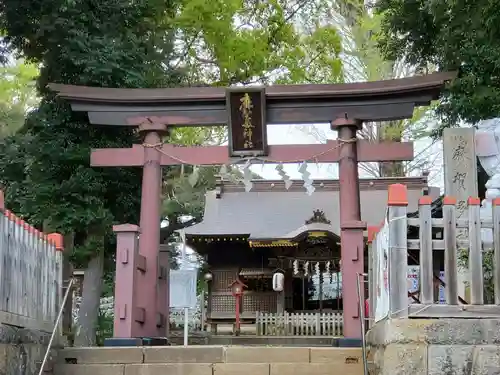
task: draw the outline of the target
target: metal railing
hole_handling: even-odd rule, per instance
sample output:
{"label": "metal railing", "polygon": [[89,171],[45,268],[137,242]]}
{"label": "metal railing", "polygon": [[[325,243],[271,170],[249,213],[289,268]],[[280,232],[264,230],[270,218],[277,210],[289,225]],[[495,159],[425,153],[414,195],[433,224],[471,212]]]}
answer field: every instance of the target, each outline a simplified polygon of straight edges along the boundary
{"label": "metal railing", "polygon": [[72,286],[74,282],[74,278],[71,278],[66,288],[66,290],[54,325],[48,345],[48,346],[43,359],[38,375],[42,375],[53,343],[56,333],[59,329],[59,323],[63,313],[66,302],[70,293],[72,289]]}

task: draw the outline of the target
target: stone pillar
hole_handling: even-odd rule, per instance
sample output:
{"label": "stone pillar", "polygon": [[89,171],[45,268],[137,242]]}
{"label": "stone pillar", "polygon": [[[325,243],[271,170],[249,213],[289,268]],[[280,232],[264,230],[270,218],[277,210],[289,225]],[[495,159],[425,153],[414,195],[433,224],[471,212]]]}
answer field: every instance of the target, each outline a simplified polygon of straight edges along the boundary
{"label": "stone pillar", "polygon": [[116,338],[132,338],[144,336],[144,307],[138,304],[138,293],[144,293],[143,288],[139,288],[145,269],[145,262],[143,257],[138,254],[138,245],[139,227],[131,224],[114,225],[113,230],[117,235],[116,271],[115,280],[114,313],[114,332],[113,336]]}
{"label": "stone pillar", "polygon": [[139,127],[139,131],[144,135],[144,161],[141,200],[140,224],[141,232],[139,239],[139,253],[145,258],[146,266],[146,271],[141,282],[141,293],[137,296],[139,305],[145,308],[145,320],[143,324],[145,337],[163,337],[159,313],[165,308],[158,305],[159,298],[158,293],[165,290],[158,287],[159,277],[159,261],[161,201],[162,170],[161,163],[161,152],[157,149],[162,141],[162,134],[166,132],[166,125],[157,123],[145,123]]}
{"label": "stone pillar", "polygon": [[[475,132],[474,128],[446,128],[443,134],[443,159],[445,195],[454,197],[457,201],[456,216],[456,220],[468,218],[467,201],[470,196],[474,197],[478,197],[477,163],[475,145]],[[466,268],[460,267],[458,277],[458,292],[460,297],[465,297],[465,285],[470,282],[470,271]],[[456,232],[457,240],[467,240],[468,236],[468,229],[460,228]]]}
{"label": "stone pillar", "polygon": [[[363,232],[366,227],[366,223],[361,221],[359,180],[357,152],[356,133],[362,127],[361,122],[354,119],[349,119],[345,116],[332,122],[332,129],[338,130],[338,141],[344,143],[340,146],[339,157],[339,190],[340,212],[341,242],[341,261],[344,334],[345,338],[361,338],[361,325],[358,306],[357,285],[357,274],[364,272],[363,262],[364,258],[364,239]],[[362,288],[360,299],[364,302],[364,288]]]}

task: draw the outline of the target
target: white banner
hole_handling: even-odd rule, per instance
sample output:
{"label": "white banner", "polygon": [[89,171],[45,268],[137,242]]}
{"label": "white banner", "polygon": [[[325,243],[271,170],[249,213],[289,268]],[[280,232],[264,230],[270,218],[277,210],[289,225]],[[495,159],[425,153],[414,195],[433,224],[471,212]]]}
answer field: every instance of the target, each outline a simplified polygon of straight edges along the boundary
{"label": "white banner", "polygon": [[376,292],[375,323],[387,317],[389,313],[389,278],[388,280],[389,272],[389,258],[390,254],[389,249],[389,229],[387,219],[383,226],[376,236],[375,259],[375,272]]}

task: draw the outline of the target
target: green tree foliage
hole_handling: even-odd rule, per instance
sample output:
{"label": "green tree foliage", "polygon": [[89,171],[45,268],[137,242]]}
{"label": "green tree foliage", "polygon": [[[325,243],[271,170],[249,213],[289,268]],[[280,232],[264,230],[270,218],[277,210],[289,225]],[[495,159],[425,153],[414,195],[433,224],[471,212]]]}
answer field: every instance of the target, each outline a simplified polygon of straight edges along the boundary
{"label": "green tree foliage", "polygon": [[411,1],[389,0],[378,0],[376,3],[377,11],[383,18],[380,48],[389,59],[404,58],[407,62],[419,66],[423,71],[437,67],[439,70],[458,71],[460,76],[452,82],[438,108],[444,119],[444,126],[456,126],[460,120],[474,123],[482,119],[497,116],[500,112],[500,30],[498,26],[500,22],[499,3],[495,1],[480,0],[432,1],[419,0]]}
{"label": "green tree foliage", "polygon": [[6,65],[0,66],[0,138],[11,135],[21,128],[24,123],[25,113],[37,105],[37,99],[35,87],[35,81],[38,74],[38,69],[35,64],[27,63],[21,59],[13,62],[8,62]]}
{"label": "green tree foliage", "polygon": [[[322,18],[334,25],[342,39],[342,53],[341,57],[343,78],[345,82],[374,81],[402,78],[415,75],[416,67],[406,62],[402,59],[391,61],[386,58],[378,48],[379,34],[381,30],[382,15],[373,13],[364,0],[322,0],[316,3]],[[398,141],[421,138],[430,134],[427,130],[432,111],[429,107],[415,109],[413,118],[395,121],[364,123],[363,128],[357,133],[363,138],[375,142],[383,140]],[[404,176],[423,165],[422,159],[426,159],[427,154],[409,163],[399,162],[362,163],[360,167],[366,172],[375,177]],[[327,135],[314,127],[300,128],[319,140],[324,141]]]}
{"label": "green tree foliage", "polygon": [[182,0],[178,13],[170,22],[177,27],[180,49],[182,53],[179,63],[187,72],[189,81],[194,83],[201,82],[222,86],[235,84],[268,83],[274,82],[289,83],[315,82],[320,83],[337,82],[341,76],[341,63],[338,56],[341,49],[341,41],[336,29],[322,21],[318,13],[319,2],[307,0],[271,0],[266,2],[237,0]]}
{"label": "green tree foliage", "polygon": [[7,158],[2,159],[0,173],[12,204],[33,223],[66,233],[76,233],[76,250],[73,255],[76,263],[83,266],[90,261],[87,275],[90,283],[86,293],[92,293],[92,298],[83,300],[81,308],[82,344],[95,343],[95,323],[102,282],[104,259],[113,257],[111,226],[113,223],[138,222],[141,171],[130,168],[97,169],[89,167],[90,148],[115,147],[127,147],[139,141],[133,130],[120,127],[106,127],[90,126],[85,114],[72,112],[68,104],[57,99],[47,88],[48,82],[107,87],[147,87],[179,85],[181,76],[168,69],[170,41],[167,37],[170,33],[163,21],[165,13],[174,12],[166,1],[138,1],[133,3],[122,0],[98,2],[84,0],[60,1],[1,2],[8,44],[32,62],[42,65],[36,85],[42,98],[40,105],[30,113],[20,131],[3,143],[3,151]]}
{"label": "green tree foliage", "polygon": [[[340,37],[335,29],[321,19],[319,10],[322,2],[312,2],[307,0],[255,2],[236,0],[181,0],[176,14],[166,20],[176,29],[177,52],[179,57],[173,65],[185,72],[187,84],[224,86],[260,83],[319,83],[338,82],[342,77],[341,61],[339,57],[341,49]],[[165,196],[164,213],[171,225],[162,230],[162,238],[168,237],[174,230],[200,220],[203,212],[205,191],[215,187],[215,177],[219,168],[205,167],[201,169],[199,183],[193,188],[189,183],[187,177],[192,168],[188,166],[184,168],[170,168],[164,191]],[[186,144],[186,131],[191,132],[190,145],[201,145],[210,140],[210,144],[221,144],[227,141],[226,128],[206,128],[179,129],[171,135],[171,142]],[[190,221],[179,221],[185,215],[193,217]],[[235,177],[242,176],[235,167],[232,171]]]}
{"label": "green tree foliage", "polygon": [[[436,131],[435,136],[440,137],[443,127],[456,125],[462,120],[473,124],[483,119],[500,116],[500,27],[499,2],[482,0],[432,1],[417,0],[415,1],[379,0],[376,3],[377,11],[383,18],[381,37],[379,46],[384,54],[391,59],[402,58],[424,71],[436,69],[451,71],[458,71],[459,75],[449,86],[442,101],[438,104],[438,111],[444,119],[443,126]],[[485,277],[485,300],[491,303],[493,294],[492,272],[493,268],[492,253],[486,252],[483,259],[483,269]],[[460,265],[467,269],[468,261],[468,251],[460,251]]]}
{"label": "green tree foliage", "polygon": [[[25,171],[22,175],[29,184],[29,191],[17,200],[24,213],[40,224],[47,219],[51,219],[53,229],[86,232],[89,227],[101,228],[104,222],[108,228],[111,221],[133,220],[138,211],[138,190],[140,178],[138,171],[124,168],[101,169],[91,168],[89,164],[90,149],[100,147],[128,147],[139,139],[131,130],[118,127],[106,127],[90,126],[85,114],[73,113],[67,104],[56,99],[46,88],[48,82],[110,87],[146,87],[176,85],[180,82],[176,74],[169,74],[162,64],[167,54],[157,48],[156,41],[150,30],[156,30],[158,8],[125,1],[115,0],[93,7],[90,1],[76,0],[69,4],[65,1],[22,2],[3,1],[9,43],[31,60],[42,64],[41,73],[38,79],[38,88],[42,98],[40,106],[30,113],[20,133],[6,143],[14,144],[14,151],[18,151],[26,161]],[[2,175],[7,185],[20,178],[8,173]]]}

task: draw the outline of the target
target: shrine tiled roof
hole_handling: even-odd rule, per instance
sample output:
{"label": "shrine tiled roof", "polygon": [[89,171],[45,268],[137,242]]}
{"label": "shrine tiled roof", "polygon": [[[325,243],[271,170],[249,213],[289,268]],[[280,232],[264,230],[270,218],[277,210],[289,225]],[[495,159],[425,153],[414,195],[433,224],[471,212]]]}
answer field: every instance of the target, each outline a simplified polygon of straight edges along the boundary
{"label": "shrine tiled roof", "polygon": [[[328,230],[336,235],[340,234],[338,181],[330,181],[330,186],[320,181],[315,182],[316,191],[310,196],[306,194],[301,181],[296,181],[288,191],[281,187],[282,182],[261,180],[254,182],[254,191],[246,192],[242,188],[233,184],[224,187],[223,192],[217,191],[207,192],[204,218],[202,222],[185,229],[186,236],[207,236],[240,235],[248,236],[252,239],[288,238],[297,234],[302,229],[307,230],[304,223],[312,217],[315,210],[323,211],[325,219],[331,223],[322,225],[323,230]],[[361,195],[361,210],[362,220],[366,221],[368,225],[377,225],[381,223],[385,214],[387,198],[387,187],[389,183],[395,183],[393,179],[382,185],[378,179],[376,184],[362,182]],[[418,209],[418,199],[428,184],[413,178],[408,185],[409,213]],[[430,188],[428,193],[436,199],[439,195],[439,189]],[[264,186],[274,186],[271,188],[264,188]]]}

